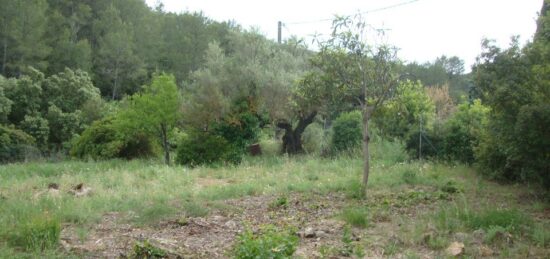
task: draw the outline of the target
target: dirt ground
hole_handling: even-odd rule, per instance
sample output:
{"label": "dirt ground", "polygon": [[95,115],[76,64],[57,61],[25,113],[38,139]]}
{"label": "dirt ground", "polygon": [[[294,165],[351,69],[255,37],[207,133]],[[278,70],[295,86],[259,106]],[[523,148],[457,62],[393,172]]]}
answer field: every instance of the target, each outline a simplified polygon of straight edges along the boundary
{"label": "dirt ground", "polygon": [[288,206],[284,208],[274,208],[269,206],[278,197],[272,196],[259,196],[223,201],[225,210],[213,209],[207,217],[188,218],[185,222],[181,222],[176,219],[166,220],[152,226],[142,227],[134,227],[122,220],[123,216],[116,213],[112,213],[105,215],[100,223],[95,225],[89,232],[85,240],[80,239],[75,226],[67,225],[63,228],[61,240],[63,247],[68,250],[89,258],[113,258],[126,257],[131,254],[136,243],[147,241],[157,247],[169,252],[169,257],[200,258],[228,258],[230,250],[236,240],[236,236],[247,228],[254,230],[268,224],[291,227],[298,229],[313,228],[316,233],[315,237],[301,239],[300,246],[294,255],[308,258],[315,257],[315,248],[322,244],[337,245],[342,237],[343,222],[334,219],[334,215],[340,211],[345,200],[342,195],[320,195],[313,199],[298,194],[288,198]]}
{"label": "dirt ground", "polygon": [[[372,193],[366,201],[353,200],[341,193],[324,194],[296,193],[287,196],[286,207],[274,207],[273,205],[281,196],[267,195],[241,198],[223,201],[214,206],[204,204],[211,209],[207,217],[187,217],[183,214],[162,221],[156,224],[139,227],[128,223],[128,216],[115,213],[105,214],[101,221],[88,230],[84,238],[78,234],[79,230],[74,225],[64,225],[61,235],[61,244],[68,252],[88,258],[125,258],[132,257],[136,244],[148,243],[167,252],[168,258],[229,258],[238,235],[247,229],[258,232],[263,226],[270,225],[295,229],[300,237],[299,246],[294,254],[295,258],[350,258],[333,250],[346,246],[342,240],[346,224],[338,217],[346,207],[365,205],[369,208],[375,208],[392,201],[402,201],[395,204],[390,202],[383,213],[372,213],[368,228],[351,228],[351,238],[364,252],[364,258],[409,258],[411,250],[416,258],[439,258],[445,255],[445,247],[438,251],[416,243],[408,236],[402,234],[405,227],[409,229],[422,220],[423,216],[445,205],[449,200],[433,200],[430,196],[422,197],[422,193],[430,193],[430,189],[407,189],[390,196],[386,193],[379,194]],[[490,258],[499,256],[498,251],[492,250],[476,240],[465,244],[471,244],[466,249],[472,254]],[[475,233],[455,233],[449,241],[461,241],[475,239]],[[529,258],[545,258],[545,250],[537,251],[528,251]],[[394,245],[402,248],[388,254],[388,250]],[[429,236],[429,233],[418,233],[418,236]],[[322,252],[328,248],[333,249],[330,253]]]}

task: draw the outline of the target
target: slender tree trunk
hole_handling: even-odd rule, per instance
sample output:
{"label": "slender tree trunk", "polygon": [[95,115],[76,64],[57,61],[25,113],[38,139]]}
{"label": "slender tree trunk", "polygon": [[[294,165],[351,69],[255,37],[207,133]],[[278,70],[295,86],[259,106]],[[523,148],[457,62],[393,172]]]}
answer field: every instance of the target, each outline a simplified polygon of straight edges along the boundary
{"label": "slender tree trunk", "polygon": [[363,192],[365,196],[367,192],[367,187],[370,169],[370,163],[369,144],[370,140],[368,124],[370,115],[367,107],[365,104],[363,111],[363,154],[364,158],[363,179]]}
{"label": "slender tree trunk", "polygon": [[167,134],[167,128],[165,124],[161,124],[161,133],[162,143],[164,151],[164,154],[165,164],[170,165],[170,159],[169,146]]}

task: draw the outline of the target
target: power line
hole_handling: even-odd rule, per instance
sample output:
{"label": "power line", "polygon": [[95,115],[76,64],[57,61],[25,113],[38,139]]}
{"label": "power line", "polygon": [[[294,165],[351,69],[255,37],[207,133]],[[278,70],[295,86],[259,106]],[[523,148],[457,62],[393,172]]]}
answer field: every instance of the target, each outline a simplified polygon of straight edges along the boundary
{"label": "power line", "polygon": [[382,11],[386,10],[391,9],[402,6],[407,5],[420,1],[421,0],[411,0],[409,1],[408,1],[392,5],[380,8],[367,11],[360,13],[362,14],[373,13]]}
{"label": "power line", "polygon": [[[410,0],[408,1],[407,1],[379,8],[369,10],[361,12],[358,13],[360,14],[366,14],[378,12],[387,10],[411,4],[419,1],[421,0]],[[326,19],[311,20],[307,21],[289,22],[285,23],[285,25],[296,25],[307,24],[324,22],[331,21],[334,19],[332,18],[324,18]]]}

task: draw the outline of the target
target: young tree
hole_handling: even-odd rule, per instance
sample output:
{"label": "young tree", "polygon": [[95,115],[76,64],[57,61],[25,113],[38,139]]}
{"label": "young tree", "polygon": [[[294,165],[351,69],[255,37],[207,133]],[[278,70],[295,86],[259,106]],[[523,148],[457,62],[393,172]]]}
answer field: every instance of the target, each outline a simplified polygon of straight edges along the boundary
{"label": "young tree", "polygon": [[386,45],[372,46],[367,40],[369,26],[359,14],[353,17],[337,17],[333,22],[333,30],[330,40],[321,43],[319,57],[315,64],[324,73],[323,80],[334,88],[335,95],[334,100],[338,102],[350,102],[360,106],[363,118],[363,149],[364,153],[363,186],[365,194],[370,172],[369,147],[370,138],[369,133],[369,121],[372,115],[391,95],[399,79],[394,72],[396,63],[396,49]]}
{"label": "young tree", "polygon": [[164,153],[165,164],[170,164],[170,148],[168,140],[178,120],[180,105],[180,97],[174,76],[166,74],[155,75],[150,85],[146,85],[141,93],[137,93],[127,99],[127,106],[121,112],[117,121],[122,132],[130,133],[139,130],[144,130],[157,135],[159,137]]}

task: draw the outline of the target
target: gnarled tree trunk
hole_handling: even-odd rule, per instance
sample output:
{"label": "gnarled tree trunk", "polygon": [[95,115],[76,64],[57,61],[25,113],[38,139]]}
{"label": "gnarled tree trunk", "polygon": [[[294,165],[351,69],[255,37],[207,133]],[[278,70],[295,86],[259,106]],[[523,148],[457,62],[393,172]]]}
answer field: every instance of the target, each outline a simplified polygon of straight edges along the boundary
{"label": "gnarled tree trunk", "polygon": [[287,121],[281,121],[277,123],[277,127],[285,130],[285,133],[282,138],[283,142],[282,152],[289,154],[295,154],[302,153],[303,151],[302,143],[301,138],[302,134],[307,126],[312,123],[318,112],[315,111],[304,117],[300,117],[298,124],[294,129],[291,123]]}

